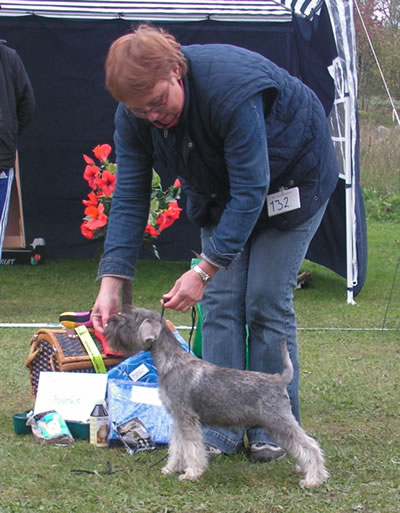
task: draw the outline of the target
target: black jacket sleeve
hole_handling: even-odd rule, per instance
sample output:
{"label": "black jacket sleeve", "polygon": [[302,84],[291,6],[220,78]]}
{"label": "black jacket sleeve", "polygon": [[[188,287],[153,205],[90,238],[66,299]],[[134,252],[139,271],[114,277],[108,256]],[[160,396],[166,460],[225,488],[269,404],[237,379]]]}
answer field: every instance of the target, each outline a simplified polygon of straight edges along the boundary
{"label": "black jacket sleeve", "polygon": [[15,54],[15,80],[16,104],[18,123],[18,134],[27,126],[28,126],[32,119],[35,106],[34,94],[30,80],[24,66],[18,54]]}

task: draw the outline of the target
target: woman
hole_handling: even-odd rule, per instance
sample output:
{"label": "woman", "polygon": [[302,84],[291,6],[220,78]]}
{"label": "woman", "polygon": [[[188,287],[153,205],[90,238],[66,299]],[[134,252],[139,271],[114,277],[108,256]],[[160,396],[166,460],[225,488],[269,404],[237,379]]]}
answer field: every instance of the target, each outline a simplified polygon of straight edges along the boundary
{"label": "woman", "polygon": [[[187,198],[186,211],[189,219],[201,226],[202,251],[200,264],[183,274],[164,297],[165,307],[185,312],[202,299],[203,309],[203,358],[218,365],[243,369],[245,365],[246,324],[248,328],[249,370],[273,373],[282,371],[280,344],[282,337],[286,337],[294,369],[294,378],[288,389],[294,415],[300,420],[298,393],[299,368],[293,295],[297,275],[311,240],[323,216],[327,202],[336,185],[338,174],[336,158],[323,108],[311,90],[267,59],[255,53],[229,45],[196,45],[183,47],[166,31],[143,24],[132,33],[119,38],[111,45],[106,62],[106,87],[119,103],[115,118],[115,144],[117,156],[118,175],[103,256],[99,268],[101,287],[93,309],[92,318],[95,328],[101,332],[109,317],[120,309],[120,291],[124,280],[132,280],[148,215],[151,186],[152,166],[181,179]],[[204,427],[204,436],[210,453],[235,453],[243,447],[243,434],[213,427]],[[285,455],[264,430],[256,426],[247,431],[251,461],[267,461]]]}

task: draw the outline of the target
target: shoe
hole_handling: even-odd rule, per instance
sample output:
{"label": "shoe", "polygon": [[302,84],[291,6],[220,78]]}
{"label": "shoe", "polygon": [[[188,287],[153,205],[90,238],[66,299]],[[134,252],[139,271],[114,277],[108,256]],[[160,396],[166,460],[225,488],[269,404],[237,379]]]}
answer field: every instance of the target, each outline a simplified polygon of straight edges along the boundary
{"label": "shoe", "polygon": [[223,451],[209,444],[206,444],[205,446],[206,452],[208,459],[210,459],[219,456],[223,454]]}
{"label": "shoe", "polygon": [[268,444],[260,443],[255,443],[250,445],[250,451],[249,458],[251,462],[256,463],[269,462],[273,460],[277,460],[282,458],[286,456],[286,451],[279,447]]}

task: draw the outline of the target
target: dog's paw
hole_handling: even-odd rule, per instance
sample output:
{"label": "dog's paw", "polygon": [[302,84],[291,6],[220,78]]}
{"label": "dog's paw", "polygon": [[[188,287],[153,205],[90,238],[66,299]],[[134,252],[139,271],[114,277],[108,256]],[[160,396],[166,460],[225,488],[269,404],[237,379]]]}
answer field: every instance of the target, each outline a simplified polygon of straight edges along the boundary
{"label": "dog's paw", "polygon": [[199,478],[200,478],[203,473],[203,472],[191,468],[187,468],[185,472],[179,476],[179,480],[183,481],[186,480],[196,480]]}
{"label": "dog's paw", "polygon": [[170,468],[171,467],[165,466],[161,469],[161,473],[164,475],[167,475],[175,472]]}
{"label": "dog's paw", "polygon": [[301,466],[297,464],[294,469],[294,472],[298,474],[302,474],[304,471]]}
{"label": "dog's paw", "polygon": [[329,477],[329,474],[326,470],[323,474],[317,477],[315,476],[311,478],[306,476],[305,478],[300,481],[300,486],[302,489],[309,488],[317,488],[321,486]]}
{"label": "dog's paw", "polygon": [[303,489],[314,488],[318,488],[324,482],[322,481],[313,479],[309,479],[305,478],[307,479],[300,480],[300,487]]}

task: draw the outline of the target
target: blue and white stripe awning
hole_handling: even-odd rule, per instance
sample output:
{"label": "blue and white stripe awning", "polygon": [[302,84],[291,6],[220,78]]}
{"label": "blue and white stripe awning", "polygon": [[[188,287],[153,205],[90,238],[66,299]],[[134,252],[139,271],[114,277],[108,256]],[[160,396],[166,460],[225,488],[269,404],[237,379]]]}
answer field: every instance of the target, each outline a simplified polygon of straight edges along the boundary
{"label": "blue and white stripe awning", "polygon": [[129,20],[168,21],[198,21],[208,19],[219,21],[290,21],[293,12],[302,16],[311,17],[319,8],[323,0],[269,0],[263,1],[207,0],[200,2],[192,0],[173,1],[165,0],[145,0],[139,1],[121,0],[117,1],[97,0],[70,1],[54,0],[43,1],[15,0],[0,0],[0,16],[14,16],[33,15],[60,18],[85,19],[108,19],[121,18]]}

